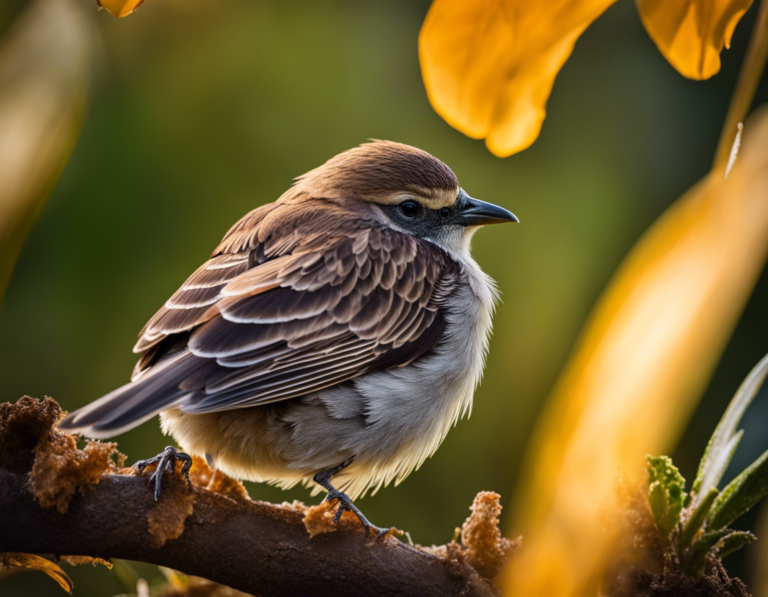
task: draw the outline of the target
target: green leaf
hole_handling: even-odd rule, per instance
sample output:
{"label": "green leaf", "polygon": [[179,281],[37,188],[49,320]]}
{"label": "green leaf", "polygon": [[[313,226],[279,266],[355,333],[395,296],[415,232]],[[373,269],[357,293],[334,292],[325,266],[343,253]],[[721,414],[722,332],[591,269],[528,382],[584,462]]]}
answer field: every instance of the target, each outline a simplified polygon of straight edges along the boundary
{"label": "green leaf", "polygon": [[699,576],[704,571],[709,555],[714,555],[713,550],[720,540],[733,531],[729,529],[720,529],[702,533],[686,552],[685,557],[684,569],[687,574],[694,576]]}
{"label": "green leaf", "polygon": [[736,392],[713,434],[710,440],[700,463],[696,479],[692,488],[692,504],[695,505],[704,496],[708,495],[711,490],[717,487],[730,462],[742,436],[742,432],[736,429],[747,408],[754,398],[768,373],[768,355],[766,355],[752,370]]}
{"label": "green leaf", "polygon": [[707,517],[712,505],[719,493],[717,489],[712,489],[693,511],[691,515],[684,524],[680,539],[681,550],[687,548],[691,543]]}
{"label": "green leaf", "polygon": [[716,547],[717,550],[716,554],[719,559],[722,559],[731,553],[751,543],[758,538],[750,532],[744,531],[734,531],[727,535],[720,541]]}
{"label": "green leaf", "polygon": [[685,483],[684,479],[669,457],[665,456],[656,457],[646,456],[649,479],[649,503],[657,526],[664,535],[668,536],[678,523],[683,506],[685,495],[684,491]]}
{"label": "green leaf", "polygon": [[768,493],[768,449],[751,465],[740,474],[724,489],[711,508],[707,521],[709,529],[718,529],[725,527],[747,511]]}

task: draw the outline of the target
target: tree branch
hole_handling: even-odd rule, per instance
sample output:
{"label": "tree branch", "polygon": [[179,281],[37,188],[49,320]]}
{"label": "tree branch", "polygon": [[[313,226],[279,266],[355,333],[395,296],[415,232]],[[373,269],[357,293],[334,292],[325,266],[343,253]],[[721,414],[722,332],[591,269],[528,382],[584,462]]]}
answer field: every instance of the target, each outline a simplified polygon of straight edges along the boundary
{"label": "tree branch", "polygon": [[184,533],[160,546],[148,529],[148,519],[156,505],[144,479],[132,476],[106,475],[83,495],[74,498],[65,514],[41,508],[28,488],[27,477],[0,469],[0,551],[129,559],[165,566],[192,575],[199,576],[259,596],[329,595],[334,597],[367,595],[470,596],[493,596],[489,587],[469,565],[435,556],[390,538],[383,541],[366,539],[356,531],[339,531],[310,538],[300,512],[260,502],[234,500],[201,488],[194,488],[194,511],[184,522]]}
{"label": "tree branch", "polygon": [[5,466],[0,457],[0,552],[21,552],[35,554],[74,555],[135,560],[169,567],[187,574],[198,576],[262,597],[306,595],[342,597],[355,596],[413,595],[422,597],[454,595],[491,597],[494,591],[462,557],[441,557],[406,545],[393,538],[365,539],[359,528],[342,525],[339,530],[310,537],[303,521],[306,509],[301,506],[275,505],[230,497],[198,487],[190,490],[178,475],[164,476],[162,497],[156,503],[144,477],[105,473],[95,485],[82,486],[61,513],[54,507],[43,508],[33,492],[28,467]]}

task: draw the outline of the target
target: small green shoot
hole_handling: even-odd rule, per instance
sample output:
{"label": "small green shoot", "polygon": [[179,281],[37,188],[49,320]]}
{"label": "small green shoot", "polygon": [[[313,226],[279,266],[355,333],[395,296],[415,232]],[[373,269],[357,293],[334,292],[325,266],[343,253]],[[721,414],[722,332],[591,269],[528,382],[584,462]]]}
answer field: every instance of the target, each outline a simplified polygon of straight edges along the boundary
{"label": "small green shoot", "polygon": [[734,479],[723,491],[713,505],[708,515],[707,522],[709,528],[716,529],[725,527],[746,512],[768,493],[768,451],[765,451],[757,460]]}
{"label": "small green shoot", "polygon": [[716,547],[718,543],[731,533],[730,529],[720,529],[713,531],[708,531],[701,534],[690,546],[686,551],[685,557],[682,561],[684,570],[690,575],[695,576],[700,575],[703,571],[709,558],[712,554],[717,552]]}
{"label": "small green shoot", "polygon": [[686,507],[685,481],[668,456],[647,457],[650,508],[656,525],[666,541],[668,550],[676,551],[684,571],[691,576],[701,575],[710,559],[716,557],[720,559],[756,539],[750,532],[732,530],[729,525],[768,494],[768,450],[764,453],[720,492],[717,487],[730,463],[743,434],[737,427],[768,374],[768,354],[750,373],[741,385],[725,412],[710,440],[701,461]]}
{"label": "small green shoot", "polygon": [[719,493],[717,489],[712,489],[707,495],[693,510],[683,526],[679,544],[687,546],[691,545],[692,541],[703,525],[710,511],[711,507]]}
{"label": "small green shoot", "polygon": [[657,457],[647,456],[647,468],[649,476],[649,499],[652,512],[657,526],[664,536],[668,537],[678,523],[685,499],[685,480],[672,462],[671,458],[664,456]]}
{"label": "small green shoot", "polygon": [[750,532],[746,531],[733,531],[722,540],[718,545],[717,557],[721,559],[744,546],[756,540],[756,536]]}

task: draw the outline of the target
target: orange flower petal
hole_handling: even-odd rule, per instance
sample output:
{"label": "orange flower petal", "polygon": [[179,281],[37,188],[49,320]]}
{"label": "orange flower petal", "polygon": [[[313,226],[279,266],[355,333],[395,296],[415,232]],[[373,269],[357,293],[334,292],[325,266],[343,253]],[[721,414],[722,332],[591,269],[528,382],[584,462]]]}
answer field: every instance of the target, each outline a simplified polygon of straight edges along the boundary
{"label": "orange flower petal", "polygon": [[667,454],[698,400],[752,290],[765,261],[768,242],[768,114],[766,110],[746,124],[743,149],[726,181],[722,167],[715,170],[674,204],[639,241],[614,278],[591,317],[580,344],[558,384],[531,442],[517,506],[514,533],[524,536],[522,547],[512,560],[506,576],[506,595],[536,597],[596,595],[595,587],[616,553],[613,535],[626,512],[615,500],[617,478],[638,479],[643,473],[646,454]]}
{"label": "orange flower petal", "polygon": [[724,47],[730,47],[730,41],[737,23],[752,3],[752,0],[637,0],[638,8],[643,22],[647,31],[661,52],[674,68],[686,77],[697,80],[708,79],[720,70],[720,53]]}
{"label": "orange flower petal", "polygon": [[140,6],[145,0],[96,0],[97,5],[101,8],[103,8],[116,17],[124,17],[130,14]]}
{"label": "orange flower petal", "polygon": [[505,157],[527,148],[536,140],[545,116],[545,106],[557,74],[572,52],[574,44],[583,31],[616,0],[435,0],[428,13],[419,36],[419,56],[427,94],[435,110],[452,126],[472,138],[485,138],[489,150],[498,156]]}

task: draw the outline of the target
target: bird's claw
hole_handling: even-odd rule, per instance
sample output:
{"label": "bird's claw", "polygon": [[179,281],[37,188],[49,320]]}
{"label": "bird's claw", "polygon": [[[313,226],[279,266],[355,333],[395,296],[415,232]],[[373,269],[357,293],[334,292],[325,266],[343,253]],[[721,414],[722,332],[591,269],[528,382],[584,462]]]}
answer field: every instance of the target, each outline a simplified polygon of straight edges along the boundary
{"label": "bird's claw", "polygon": [[[323,502],[329,502],[333,500],[338,500],[338,508],[332,520],[333,524],[337,524],[345,511],[352,511],[359,520],[363,528],[366,538],[369,534],[371,528],[377,529],[367,519],[361,511],[357,508],[349,497],[343,492],[333,489],[327,495]],[[382,538],[382,531],[378,531],[377,538]],[[388,530],[383,531],[385,535]]]}
{"label": "bird's claw", "polygon": [[163,474],[167,472],[173,474],[175,470],[176,461],[183,461],[181,472],[185,478],[190,489],[192,489],[192,483],[189,474],[192,464],[192,458],[188,454],[177,451],[173,446],[168,446],[162,453],[152,458],[145,460],[141,460],[134,464],[134,468],[141,473],[150,465],[155,464],[156,468],[150,477],[148,482],[148,486],[154,482],[155,486],[154,491],[155,502],[159,499]]}
{"label": "bird's claw", "polygon": [[338,503],[338,508],[332,520],[333,524],[337,524],[345,511],[350,511],[357,517],[363,528],[366,539],[373,528],[377,533],[376,540],[383,540],[389,533],[390,529],[381,529],[371,524],[363,514],[354,504],[349,496],[343,492],[336,489],[330,482],[331,477],[351,465],[354,460],[354,456],[351,456],[339,465],[329,469],[318,472],[313,478],[314,482],[321,486],[328,492],[322,503],[329,502],[336,500]]}

